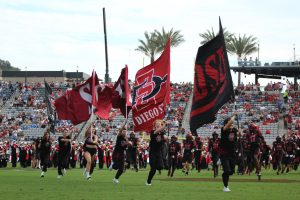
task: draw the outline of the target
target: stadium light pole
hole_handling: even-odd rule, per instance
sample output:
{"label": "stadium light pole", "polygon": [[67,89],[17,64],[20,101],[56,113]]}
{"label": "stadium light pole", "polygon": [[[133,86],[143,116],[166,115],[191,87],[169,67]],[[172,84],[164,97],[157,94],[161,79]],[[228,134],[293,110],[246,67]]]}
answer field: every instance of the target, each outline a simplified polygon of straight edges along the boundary
{"label": "stadium light pole", "polygon": [[295,64],[296,59],[295,50],[295,42],[293,45],[293,56],[294,66]]}
{"label": "stadium light pole", "polygon": [[76,85],[78,85],[78,65],[77,67],[76,80]]}
{"label": "stadium light pole", "polygon": [[109,81],[109,75],[108,60],[107,44],[106,24],[106,21],[105,8],[103,8],[103,22],[104,32],[105,48],[105,52],[106,68],[105,79],[105,83],[108,83]]}
{"label": "stadium light pole", "polygon": [[259,55],[260,57],[259,53],[260,49],[260,44],[258,42],[258,63],[260,60]]}
{"label": "stadium light pole", "polygon": [[25,87],[27,84],[27,65],[25,68]]}

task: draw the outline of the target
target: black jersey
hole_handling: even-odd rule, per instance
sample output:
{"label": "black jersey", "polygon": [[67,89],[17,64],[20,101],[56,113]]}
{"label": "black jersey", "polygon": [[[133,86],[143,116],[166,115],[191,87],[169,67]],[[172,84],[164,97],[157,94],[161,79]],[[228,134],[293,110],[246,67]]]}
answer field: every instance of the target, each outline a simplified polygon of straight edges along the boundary
{"label": "black jersey", "polygon": [[114,151],[118,152],[119,153],[124,153],[124,151],[127,147],[127,143],[126,139],[122,136],[118,135],[120,136],[117,136],[116,144],[115,147]]}
{"label": "black jersey", "polygon": [[50,153],[51,149],[51,143],[50,139],[44,139],[44,137],[41,141],[40,152],[45,153]]}
{"label": "black jersey", "polygon": [[149,153],[157,153],[162,151],[162,148],[165,141],[164,142],[164,138],[165,132],[163,131],[159,132],[155,134],[154,135],[154,130],[152,130],[150,136],[150,143],[149,145],[150,149]]}
{"label": "black jersey", "polygon": [[236,146],[237,138],[237,129],[233,128],[230,128],[226,130],[222,129],[225,127],[222,127],[221,130],[220,148],[220,154],[223,156],[230,156],[228,157],[234,156]]}
{"label": "black jersey", "polygon": [[[59,152],[63,152],[65,153],[70,152],[71,146],[71,142],[67,141],[63,141],[61,140],[65,138],[61,136],[58,138],[59,148]],[[64,139],[72,139],[70,138],[72,137],[68,136]]]}

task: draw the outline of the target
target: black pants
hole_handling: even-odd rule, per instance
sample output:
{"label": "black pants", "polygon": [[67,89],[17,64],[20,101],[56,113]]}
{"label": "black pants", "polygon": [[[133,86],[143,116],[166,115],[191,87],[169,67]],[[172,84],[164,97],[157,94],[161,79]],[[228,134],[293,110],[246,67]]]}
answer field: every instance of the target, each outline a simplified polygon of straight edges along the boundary
{"label": "black pants", "polygon": [[119,154],[118,157],[118,159],[113,159],[113,168],[117,170],[118,170],[115,176],[115,179],[119,179],[119,178],[122,174],[124,171],[124,154]]}
{"label": "black pants", "polygon": [[160,152],[150,152],[149,154],[150,166],[150,170],[147,181],[148,184],[151,184],[152,179],[154,176],[156,172],[156,170],[162,170],[163,168],[163,162],[162,153]]}
{"label": "black pants", "polygon": [[212,153],[212,158],[213,166],[214,176],[217,176],[218,174],[218,167],[217,163],[219,159],[219,154],[215,153]]}
{"label": "black pants", "polygon": [[102,153],[98,154],[99,168],[99,169],[103,169],[104,162],[103,161],[104,158],[103,153],[101,154]]}
{"label": "black pants", "polygon": [[23,168],[26,168],[27,166],[27,164],[25,156],[20,157],[22,156],[19,157],[20,162],[20,166]]}
{"label": "black pants", "polygon": [[68,157],[68,153],[64,152],[59,152],[58,155],[58,175],[63,175],[62,170],[62,168],[67,169],[67,163]]}
{"label": "black pants", "polygon": [[17,157],[16,156],[12,156],[11,160],[12,164],[12,167],[16,167],[17,161]]}
{"label": "black pants", "polygon": [[276,170],[277,168],[278,172],[281,171],[282,167],[282,162],[283,154],[281,153],[275,153],[277,154],[273,155],[273,169]]}
{"label": "black pants", "polygon": [[70,159],[70,164],[71,168],[76,168],[76,166],[77,160],[75,160],[75,156],[72,156]]}
{"label": "black pants", "polygon": [[110,156],[106,156],[106,164],[107,168],[109,168],[111,164],[111,161]]}
{"label": "black pants", "polygon": [[80,168],[83,168],[83,156],[81,155],[79,155],[79,160]]}
{"label": "black pants", "polygon": [[137,170],[137,153],[136,149],[132,149],[134,150],[129,150],[128,154],[130,158],[128,159],[130,164],[131,166],[131,164],[135,167],[133,168]]}
{"label": "black pants", "polygon": [[194,152],[194,157],[196,170],[200,171],[201,169],[200,164],[200,160],[201,154],[202,152],[198,150]]}
{"label": "black pants", "polygon": [[173,176],[173,175],[175,171],[175,170],[177,167],[177,155],[169,155],[169,165],[168,176],[174,177]]}
{"label": "black pants", "polygon": [[50,152],[46,153],[48,152],[41,152],[40,158],[41,158],[42,171],[45,172],[46,172],[50,161]]}
{"label": "black pants", "polygon": [[240,174],[244,174],[245,168],[245,162],[246,164],[245,160],[246,160],[244,155],[242,153],[238,158],[237,162],[238,164],[238,173]]}
{"label": "black pants", "polygon": [[58,165],[58,152],[55,152],[53,156],[53,162],[52,160],[54,168],[56,168]]}
{"label": "black pants", "polygon": [[234,172],[235,165],[235,161],[233,157],[222,157],[221,159],[222,169],[223,167],[223,172],[222,177],[224,186],[227,187],[228,185],[229,180],[229,176],[231,176]]}
{"label": "black pants", "polygon": [[265,166],[269,165],[269,155],[267,154],[263,154],[262,157],[262,161],[260,162],[264,163]]}
{"label": "black pants", "polygon": [[4,156],[3,158],[0,158],[0,168],[3,168],[7,167],[7,160]]}
{"label": "black pants", "polygon": [[143,159],[143,155],[139,155],[139,168],[144,168],[145,164]]}

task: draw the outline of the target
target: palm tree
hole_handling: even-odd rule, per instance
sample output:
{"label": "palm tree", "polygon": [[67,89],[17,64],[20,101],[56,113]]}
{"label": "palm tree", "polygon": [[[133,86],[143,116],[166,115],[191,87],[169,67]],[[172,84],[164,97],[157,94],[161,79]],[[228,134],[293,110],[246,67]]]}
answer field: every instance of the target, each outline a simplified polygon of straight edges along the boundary
{"label": "palm tree", "polygon": [[[216,37],[217,33],[216,35],[213,29],[213,28],[210,29],[212,30],[205,30],[207,31],[203,33],[199,33],[199,35],[202,39],[203,40],[199,43],[202,45],[206,43],[215,37]],[[231,52],[228,49],[228,45],[231,41],[233,36],[235,35],[226,30],[226,28],[223,29],[223,34],[224,36],[227,49],[228,52]]]}
{"label": "palm tree", "polygon": [[159,48],[158,47],[159,52],[162,52],[164,49],[167,42],[170,37],[171,39],[171,47],[176,47],[181,44],[181,43],[185,41],[182,34],[181,35],[180,31],[174,31],[173,28],[167,32],[165,31],[164,27],[162,27],[162,31],[160,32],[157,30],[155,30],[157,37]]}
{"label": "palm tree", "polygon": [[[238,37],[234,36],[232,37],[232,41],[228,44],[228,48],[231,54],[236,54],[238,58],[238,60],[241,60],[242,56],[246,56],[251,54],[257,51],[257,38],[252,35],[248,36],[245,34],[241,37],[240,33]],[[238,85],[240,85],[240,83],[241,75],[239,71],[238,76]]]}
{"label": "palm tree", "polygon": [[151,63],[154,62],[155,55],[159,52],[158,50],[157,37],[155,33],[155,32],[148,33],[147,30],[144,34],[145,38],[145,41],[144,41],[140,39],[137,41],[139,41],[141,45],[138,46],[137,49],[134,50],[139,51],[151,58],[150,59]]}
{"label": "palm tree", "polygon": [[147,31],[144,33],[145,37],[145,41],[144,41],[140,39],[137,41],[139,41],[141,45],[137,47],[136,51],[139,51],[143,53],[150,58],[151,63],[154,62],[155,56],[157,54],[163,51],[165,47],[165,45],[169,37],[171,38],[171,46],[174,47],[178,46],[180,43],[184,42],[183,34],[182,36],[179,31],[174,31],[173,28],[169,31],[166,32],[164,28],[162,28],[162,32],[157,31],[159,30],[154,30],[154,32],[148,33]]}
{"label": "palm tree", "polygon": [[236,35],[233,36],[231,41],[228,46],[231,52],[231,54],[235,54],[239,57],[237,58],[241,60],[242,56],[246,56],[251,54],[257,51],[257,38],[251,35],[250,36],[246,36],[245,33],[241,38],[240,33],[238,37],[234,36]]}

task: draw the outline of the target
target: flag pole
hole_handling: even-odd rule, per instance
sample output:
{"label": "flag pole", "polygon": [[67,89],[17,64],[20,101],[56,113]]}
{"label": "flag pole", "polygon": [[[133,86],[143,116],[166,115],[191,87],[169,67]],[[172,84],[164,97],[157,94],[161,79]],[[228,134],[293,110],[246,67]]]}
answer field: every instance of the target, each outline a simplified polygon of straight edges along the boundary
{"label": "flag pole", "polygon": [[[125,115],[125,119],[127,125],[128,116],[128,114],[127,111],[128,113],[127,103],[126,101],[125,110],[126,114]],[[127,130],[128,128],[126,124],[125,126],[126,130],[126,134],[127,134]]]}
{"label": "flag pole", "polygon": [[[236,117],[237,122],[238,130],[239,128],[239,117],[237,112],[237,119]],[[235,100],[234,103],[235,111],[237,111],[237,105]]]}
{"label": "flag pole", "polygon": [[94,113],[94,105],[92,105],[92,111],[90,119],[91,127],[90,132],[91,130],[90,134],[91,140],[92,138],[93,124],[92,125],[93,121]]}

